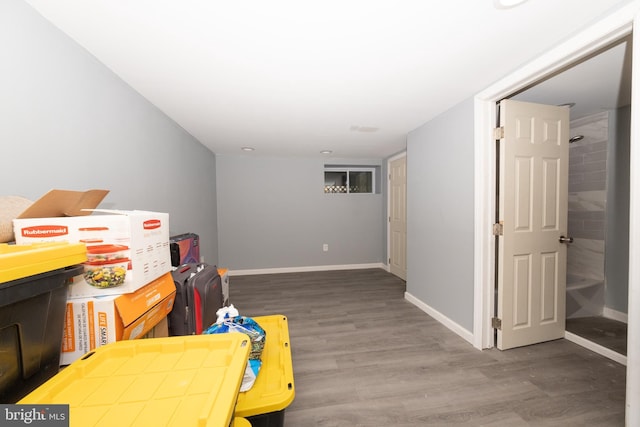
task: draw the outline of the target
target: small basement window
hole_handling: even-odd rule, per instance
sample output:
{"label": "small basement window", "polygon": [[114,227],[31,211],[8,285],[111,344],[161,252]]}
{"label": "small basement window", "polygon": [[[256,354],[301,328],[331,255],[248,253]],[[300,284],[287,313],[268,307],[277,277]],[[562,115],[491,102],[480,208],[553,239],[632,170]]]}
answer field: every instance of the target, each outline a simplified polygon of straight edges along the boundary
{"label": "small basement window", "polygon": [[371,194],[375,193],[375,168],[369,167],[330,167],[326,166],[324,170],[324,192],[330,194],[340,193],[347,194],[357,193],[366,194]]}

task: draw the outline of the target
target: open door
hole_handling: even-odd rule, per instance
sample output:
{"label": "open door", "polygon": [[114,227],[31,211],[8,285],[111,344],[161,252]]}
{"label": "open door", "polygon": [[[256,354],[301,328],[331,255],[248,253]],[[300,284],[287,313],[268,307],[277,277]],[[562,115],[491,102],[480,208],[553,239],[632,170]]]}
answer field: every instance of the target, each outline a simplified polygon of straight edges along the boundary
{"label": "open door", "polygon": [[502,350],[562,338],[565,332],[566,244],[571,240],[567,236],[568,163],[569,137],[569,108],[528,103],[504,99],[500,104],[500,127],[495,138],[499,140],[499,188],[498,201],[499,220],[495,232],[498,237],[497,281],[498,285],[497,318],[494,324],[497,330],[497,347]]}

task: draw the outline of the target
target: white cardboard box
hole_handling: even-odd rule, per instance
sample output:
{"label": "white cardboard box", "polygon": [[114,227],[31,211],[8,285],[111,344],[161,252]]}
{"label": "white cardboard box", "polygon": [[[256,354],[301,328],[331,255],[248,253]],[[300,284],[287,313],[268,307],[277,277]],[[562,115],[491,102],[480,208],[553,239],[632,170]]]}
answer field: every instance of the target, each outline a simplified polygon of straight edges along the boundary
{"label": "white cardboard box", "polygon": [[52,241],[85,242],[87,246],[108,244],[123,245],[129,248],[125,255],[130,261],[124,281],[121,285],[108,288],[98,288],[90,285],[80,275],[69,287],[69,298],[88,297],[102,295],[112,295],[133,292],[171,270],[169,238],[169,215],[164,213],[134,210],[135,211],[112,211],[108,214],[97,214],[82,216],[38,218],[22,218],[14,219],[14,232],[17,244],[26,244]]}

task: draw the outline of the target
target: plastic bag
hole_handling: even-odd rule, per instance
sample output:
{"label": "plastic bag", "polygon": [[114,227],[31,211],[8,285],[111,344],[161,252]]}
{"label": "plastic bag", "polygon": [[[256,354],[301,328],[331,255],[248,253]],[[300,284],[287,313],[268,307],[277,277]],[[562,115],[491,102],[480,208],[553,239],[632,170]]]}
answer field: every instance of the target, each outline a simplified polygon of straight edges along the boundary
{"label": "plastic bag", "polygon": [[216,322],[204,331],[203,334],[209,334],[232,333],[234,332],[243,333],[249,336],[251,344],[251,349],[240,392],[248,391],[254,384],[262,364],[261,359],[262,352],[264,348],[266,337],[266,332],[256,321],[251,318],[240,315],[232,304],[228,307],[223,307],[217,311],[218,318]]}

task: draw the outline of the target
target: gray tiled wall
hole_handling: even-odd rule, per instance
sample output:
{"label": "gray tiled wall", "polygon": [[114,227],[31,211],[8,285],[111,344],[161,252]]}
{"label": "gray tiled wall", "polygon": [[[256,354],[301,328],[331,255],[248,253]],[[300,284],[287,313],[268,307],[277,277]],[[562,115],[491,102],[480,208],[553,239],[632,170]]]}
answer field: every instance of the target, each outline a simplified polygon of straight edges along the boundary
{"label": "gray tiled wall", "polygon": [[570,196],[568,233],[575,238],[580,238],[604,240],[606,197],[606,175],[608,127],[608,114],[600,113],[581,120],[576,124],[572,121],[571,136],[584,135],[584,139],[571,144],[569,153],[569,192]]}
{"label": "gray tiled wall", "polygon": [[571,122],[571,136],[584,135],[582,140],[572,143],[569,150],[569,189],[568,234],[574,238],[574,242],[567,247],[567,318],[601,315],[604,307],[604,279],[606,187],[607,183],[608,114],[604,112]]}

